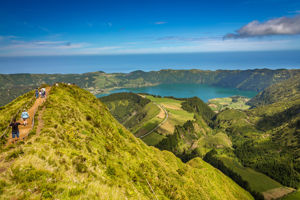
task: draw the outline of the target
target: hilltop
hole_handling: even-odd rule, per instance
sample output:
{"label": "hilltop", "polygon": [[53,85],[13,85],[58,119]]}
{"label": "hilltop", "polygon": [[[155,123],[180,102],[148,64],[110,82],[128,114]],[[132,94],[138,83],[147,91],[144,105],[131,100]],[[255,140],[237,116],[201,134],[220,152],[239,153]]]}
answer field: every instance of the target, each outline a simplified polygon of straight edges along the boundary
{"label": "hilltop", "polygon": [[191,83],[212,85],[224,87],[237,88],[243,90],[261,91],[271,85],[288,79],[300,73],[300,70],[292,70],[280,69],[276,70],[262,69],[255,69],[253,70],[219,70],[215,71],[201,70],[165,70],[145,72],[141,71],[136,71],[129,73],[104,73],[100,71],[98,72],[79,74],[0,74],[0,105],[4,105],[8,103],[12,100],[21,95],[44,83],[52,85],[56,82],[74,83],[83,88],[95,94],[102,93],[112,89],[133,87],[132,88],[157,85],[167,83]]}
{"label": "hilltop", "polygon": [[[88,92],[76,86],[70,86],[59,84],[59,86],[53,86],[47,99],[36,115],[36,122],[28,138],[16,145],[2,145],[0,157],[0,199],[7,199],[139,199],[222,199],[234,200],[253,199],[249,193],[244,190],[229,178],[200,158],[193,159],[185,164],[168,151],[161,151],[153,147],[149,147],[140,140],[136,138],[113,118],[106,106]],[[0,110],[0,117],[5,114],[6,118],[1,118],[0,129],[4,130],[8,118],[12,117],[19,109],[26,105],[30,107],[27,102],[32,100],[32,93],[28,93],[12,102]]]}

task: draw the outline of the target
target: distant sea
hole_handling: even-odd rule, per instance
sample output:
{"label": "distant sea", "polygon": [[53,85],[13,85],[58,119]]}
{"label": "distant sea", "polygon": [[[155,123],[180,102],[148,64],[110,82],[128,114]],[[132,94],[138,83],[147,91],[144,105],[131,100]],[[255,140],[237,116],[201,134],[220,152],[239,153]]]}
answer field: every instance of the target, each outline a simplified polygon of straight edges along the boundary
{"label": "distant sea", "polygon": [[4,74],[11,73],[81,73],[99,71],[103,71],[108,73],[117,72],[127,73],[136,70],[140,70],[147,71],[165,69],[196,69],[209,70],[226,69],[230,70],[237,69],[246,69],[265,68],[276,69],[281,68],[300,69],[300,51],[265,51],[263,52],[225,52],[203,53],[160,54],[147,54],[125,55],[93,55],[71,56],[46,56],[24,57],[0,57],[0,73]]}

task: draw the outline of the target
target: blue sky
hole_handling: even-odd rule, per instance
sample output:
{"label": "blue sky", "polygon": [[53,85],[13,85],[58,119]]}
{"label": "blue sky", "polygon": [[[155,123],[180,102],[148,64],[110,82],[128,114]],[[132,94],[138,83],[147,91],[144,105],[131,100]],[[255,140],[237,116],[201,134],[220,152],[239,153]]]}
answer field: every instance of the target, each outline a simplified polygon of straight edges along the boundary
{"label": "blue sky", "polygon": [[0,8],[0,56],[29,56],[52,55],[77,55],[161,53],[237,51],[300,50],[300,0],[252,0],[222,1],[212,0],[208,1],[176,0],[144,0],[134,1],[122,0],[118,1],[114,0],[83,1],[73,0],[2,0]]}

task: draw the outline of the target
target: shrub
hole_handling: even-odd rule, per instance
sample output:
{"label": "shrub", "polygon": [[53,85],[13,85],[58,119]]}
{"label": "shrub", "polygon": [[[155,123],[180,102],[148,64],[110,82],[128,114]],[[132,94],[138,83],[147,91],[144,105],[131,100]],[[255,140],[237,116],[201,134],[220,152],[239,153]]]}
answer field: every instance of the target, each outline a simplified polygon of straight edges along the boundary
{"label": "shrub", "polygon": [[18,157],[23,154],[24,154],[24,152],[22,148],[20,148],[16,150],[11,152],[11,153],[8,154],[8,156],[6,156],[5,160],[7,161]]}

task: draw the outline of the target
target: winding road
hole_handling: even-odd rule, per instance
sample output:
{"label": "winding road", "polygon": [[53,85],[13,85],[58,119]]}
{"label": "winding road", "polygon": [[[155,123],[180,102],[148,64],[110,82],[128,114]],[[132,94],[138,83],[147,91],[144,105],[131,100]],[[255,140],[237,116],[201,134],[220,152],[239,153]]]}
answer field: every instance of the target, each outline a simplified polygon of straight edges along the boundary
{"label": "winding road", "polygon": [[169,116],[168,113],[164,107],[154,102],[153,103],[159,107],[161,108],[159,109],[161,109],[165,112],[165,116],[164,120],[160,123],[154,128],[152,130],[141,136],[138,138],[142,138],[150,134],[158,128],[165,123]]}

